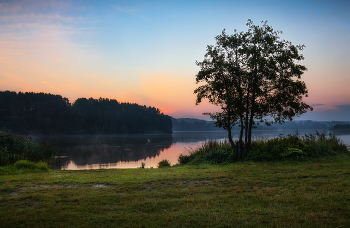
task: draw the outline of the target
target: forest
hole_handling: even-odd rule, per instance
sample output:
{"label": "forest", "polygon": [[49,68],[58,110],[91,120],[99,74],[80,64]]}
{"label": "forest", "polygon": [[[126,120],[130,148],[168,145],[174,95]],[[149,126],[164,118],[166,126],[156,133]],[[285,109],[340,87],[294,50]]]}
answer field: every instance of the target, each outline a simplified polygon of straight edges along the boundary
{"label": "forest", "polygon": [[[254,127],[254,130],[282,130],[299,129],[297,130],[308,129],[323,130],[327,129],[336,130],[350,130],[350,121],[324,121],[302,120],[298,121],[288,121],[283,124],[274,123],[269,126],[257,122]],[[210,121],[191,118],[172,118],[173,131],[222,131],[225,129],[216,127],[214,121]],[[239,126],[237,125],[232,127],[232,130],[236,130],[236,131],[240,130]]]}
{"label": "forest", "polygon": [[98,98],[100,99],[86,98],[80,98],[71,104],[67,98],[57,95],[44,93],[24,92],[0,91],[0,131],[9,130],[17,133],[26,134],[31,134],[35,133],[44,134],[120,134],[137,133],[172,133],[172,122],[171,117],[163,114],[158,108],[142,106],[135,103],[121,103],[114,99]]}

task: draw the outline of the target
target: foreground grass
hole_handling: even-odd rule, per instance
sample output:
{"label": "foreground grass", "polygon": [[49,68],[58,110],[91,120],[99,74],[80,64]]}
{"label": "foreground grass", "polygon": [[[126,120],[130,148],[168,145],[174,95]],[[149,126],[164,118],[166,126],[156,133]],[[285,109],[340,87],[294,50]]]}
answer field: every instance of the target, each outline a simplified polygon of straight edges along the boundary
{"label": "foreground grass", "polygon": [[158,169],[123,169],[72,171],[54,171],[0,176],[0,227],[7,227],[347,227],[350,223],[350,158],[347,154],[330,159],[318,159],[311,162],[291,163],[240,163],[218,166],[210,165],[186,166]]}

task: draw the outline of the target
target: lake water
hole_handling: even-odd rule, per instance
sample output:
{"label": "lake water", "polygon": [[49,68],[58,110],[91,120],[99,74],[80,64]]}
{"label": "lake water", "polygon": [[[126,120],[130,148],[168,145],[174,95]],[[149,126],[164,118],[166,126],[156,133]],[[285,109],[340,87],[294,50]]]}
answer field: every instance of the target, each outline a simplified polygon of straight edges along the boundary
{"label": "lake water", "polygon": [[[186,154],[190,150],[196,148],[206,141],[212,139],[222,140],[227,139],[227,132],[223,131],[215,132],[175,132],[169,135],[153,134],[129,135],[68,135],[32,136],[36,141],[49,142],[61,148],[61,161],[59,169],[66,170],[92,169],[111,168],[135,168],[140,167],[143,161],[146,168],[157,167],[159,161],[165,159],[169,160],[172,164],[176,164],[180,154]],[[261,131],[255,130],[252,135],[253,139],[275,137],[281,134],[294,134],[296,130],[272,131]],[[345,144],[350,145],[350,132],[344,132],[342,133],[335,133]],[[315,133],[315,130],[299,130],[299,135]],[[233,137],[238,138],[239,131],[233,131]],[[318,132],[324,132],[329,133],[329,130],[318,130]]]}

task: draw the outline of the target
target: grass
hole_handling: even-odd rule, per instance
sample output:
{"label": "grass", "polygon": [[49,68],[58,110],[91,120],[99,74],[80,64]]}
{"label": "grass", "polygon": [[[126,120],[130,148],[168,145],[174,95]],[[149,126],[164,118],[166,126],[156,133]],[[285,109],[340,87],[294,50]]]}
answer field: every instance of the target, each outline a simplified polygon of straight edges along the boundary
{"label": "grass", "polygon": [[251,147],[243,157],[239,157],[231,148],[230,143],[226,140],[222,141],[208,140],[199,147],[184,154],[180,155],[178,160],[180,164],[189,164],[193,165],[205,163],[214,164],[218,164],[233,163],[239,161],[272,162],[270,161],[304,161],[327,156],[332,156],[345,153],[348,153],[347,146],[338,138],[333,134],[318,133],[307,135],[300,137],[297,132],[293,135],[280,135],[279,137],[271,138],[262,138],[253,141]]}
{"label": "grass", "polygon": [[0,223],[2,227],[347,227],[350,223],[350,157],[347,153],[335,156],[315,159],[303,162],[270,162],[266,163],[240,162],[224,165],[212,165],[206,164],[179,166],[163,169],[117,169],[74,171],[54,171],[6,175],[0,175]]}
{"label": "grass", "polygon": [[49,171],[48,164],[45,162],[37,162],[37,163],[25,160],[19,160],[21,161],[17,161],[15,164],[3,166],[4,167],[0,167],[0,175],[10,174],[29,173],[34,172],[38,172]]}

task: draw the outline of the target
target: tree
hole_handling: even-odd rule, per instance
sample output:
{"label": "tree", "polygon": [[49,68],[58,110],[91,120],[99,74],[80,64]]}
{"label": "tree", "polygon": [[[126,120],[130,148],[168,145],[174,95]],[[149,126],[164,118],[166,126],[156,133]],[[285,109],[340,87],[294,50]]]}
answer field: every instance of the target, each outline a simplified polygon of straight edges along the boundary
{"label": "tree", "polygon": [[[215,122],[216,126],[221,127],[228,131],[228,136],[232,149],[237,152],[239,156],[243,156],[250,147],[252,130],[257,122],[261,122],[267,125],[276,122],[281,124],[313,108],[302,101],[302,97],[308,95],[308,91],[304,82],[300,80],[302,75],[308,68],[297,63],[305,58],[298,52],[304,49],[304,45],[294,45],[289,41],[280,39],[281,31],[274,31],[271,26],[267,25],[267,21],[263,22],[261,26],[254,25],[252,21],[248,19],[248,32],[239,32],[235,30],[233,35],[227,35],[224,29],[221,35],[216,36],[216,46],[208,45],[204,60],[195,63],[201,68],[196,77],[196,83],[201,85],[193,91],[197,95],[196,106],[206,98],[211,103],[221,107],[221,112],[213,113],[202,113],[210,116]],[[231,130],[234,125],[238,125],[240,129],[239,140],[233,142]]]}

